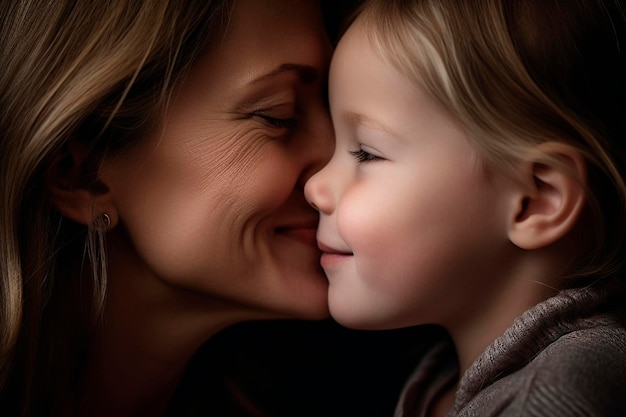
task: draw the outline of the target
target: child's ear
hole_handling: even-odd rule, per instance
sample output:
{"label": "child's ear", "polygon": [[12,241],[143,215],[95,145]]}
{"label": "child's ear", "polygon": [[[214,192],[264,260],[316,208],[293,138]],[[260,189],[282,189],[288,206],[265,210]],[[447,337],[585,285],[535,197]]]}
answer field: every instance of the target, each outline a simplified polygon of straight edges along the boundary
{"label": "child's ear", "polygon": [[[586,181],[586,163],[581,153],[571,146],[556,142],[549,142],[539,145],[536,149],[538,151],[536,159],[532,157],[523,161],[521,166],[523,187],[516,196],[515,209],[509,230],[509,238],[512,243],[523,249],[537,249],[551,244],[562,238],[574,227],[581,215],[586,201],[584,185]],[[550,158],[540,157],[547,154]]]}
{"label": "child's ear", "polygon": [[97,178],[98,163],[89,158],[89,153],[85,146],[75,141],[64,146],[52,159],[46,173],[46,186],[52,204],[61,215],[77,223],[98,228],[101,228],[102,215],[107,214],[107,229],[114,227],[117,222],[117,214],[109,188]]}

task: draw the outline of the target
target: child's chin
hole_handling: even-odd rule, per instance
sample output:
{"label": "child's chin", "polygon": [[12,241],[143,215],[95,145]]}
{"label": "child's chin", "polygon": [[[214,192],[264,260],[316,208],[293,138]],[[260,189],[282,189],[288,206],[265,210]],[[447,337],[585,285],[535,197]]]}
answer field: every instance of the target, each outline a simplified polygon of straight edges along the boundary
{"label": "child's chin", "polygon": [[388,328],[368,312],[349,310],[351,311],[346,311],[345,305],[335,308],[331,302],[330,307],[330,312],[333,319],[341,325],[348,328],[358,330],[384,330]]}

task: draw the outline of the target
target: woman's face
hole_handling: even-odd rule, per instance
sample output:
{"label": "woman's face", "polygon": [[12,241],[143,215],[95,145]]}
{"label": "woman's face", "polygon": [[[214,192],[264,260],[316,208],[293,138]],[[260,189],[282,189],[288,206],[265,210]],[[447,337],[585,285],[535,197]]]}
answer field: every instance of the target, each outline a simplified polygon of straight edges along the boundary
{"label": "woman's face", "polygon": [[306,202],[302,191],[306,180],[325,164],[332,153],[333,134],[325,100],[326,74],[331,48],[325,33],[317,1],[269,0],[237,0],[225,35],[219,38],[198,61],[179,88],[175,90],[161,130],[129,153],[107,158],[101,172],[103,181],[110,190],[120,221],[110,237],[130,240],[133,254],[111,254],[111,280],[119,268],[144,271],[159,288],[177,288],[208,305],[236,306],[236,311],[255,312],[255,317],[287,317],[318,318],[327,316],[327,282],[319,266],[319,253],[316,243],[317,214]]}

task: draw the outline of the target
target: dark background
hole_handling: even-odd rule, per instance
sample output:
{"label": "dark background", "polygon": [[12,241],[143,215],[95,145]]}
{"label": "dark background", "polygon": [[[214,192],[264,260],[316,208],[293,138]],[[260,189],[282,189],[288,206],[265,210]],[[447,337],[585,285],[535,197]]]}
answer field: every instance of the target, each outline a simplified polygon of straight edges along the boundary
{"label": "dark background", "polygon": [[[244,323],[227,329],[212,339],[197,355],[192,364],[178,404],[184,404],[183,409],[191,404],[199,405],[199,415],[242,417],[260,416],[269,417],[392,417],[399,394],[406,379],[413,370],[425,349],[441,336],[441,330],[433,326],[426,326],[384,331],[359,331],[347,329],[330,320],[318,322],[288,321],[268,321]],[[241,395],[233,395],[233,385]],[[246,410],[244,403],[255,404]]]}

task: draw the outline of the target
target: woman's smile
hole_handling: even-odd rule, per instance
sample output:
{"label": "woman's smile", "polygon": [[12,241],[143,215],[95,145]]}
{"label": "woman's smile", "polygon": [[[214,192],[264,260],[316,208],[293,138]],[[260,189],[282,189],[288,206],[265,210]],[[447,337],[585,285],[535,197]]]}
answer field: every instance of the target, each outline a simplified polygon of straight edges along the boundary
{"label": "woman's smile", "polygon": [[316,232],[317,234],[317,219],[309,221],[304,221],[300,223],[279,227],[276,229],[276,233],[280,235],[303,243],[310,246],[317,248]]}

